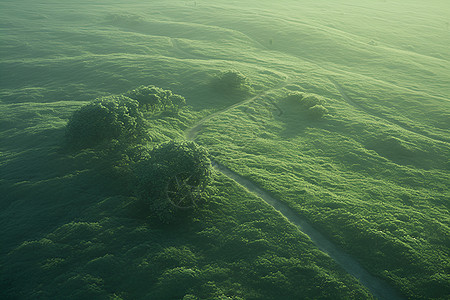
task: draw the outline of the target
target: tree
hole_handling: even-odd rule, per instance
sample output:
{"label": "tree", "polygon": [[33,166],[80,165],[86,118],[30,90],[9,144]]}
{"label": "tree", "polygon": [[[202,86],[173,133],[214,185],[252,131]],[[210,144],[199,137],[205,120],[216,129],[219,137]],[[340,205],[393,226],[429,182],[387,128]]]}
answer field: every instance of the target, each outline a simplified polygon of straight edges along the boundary
{"label": "tree", "polygon": [[186,101],[184,97],[183,97],[179,95],[175,94],[170,97],[174,112],[175,111],[177,111],[182,107],[186,105]]}
{"label": "tree", "polygon": [[304,93],[296,91],[292,92],[290,92],[285,98],[287,102],[291,102],[292,104],[297,103],[301,103],[302,100],[304,96]]}
{"label": "tree", "polygon": [[308,109],[308,114],[310,118],[315,119],[320,119],[325,115],[326,115],[328,111],[324,106],[320,105],[314,105]]}
{"label": "tree", "polygon": [[221,73],[214,77],[212,81],[212,85],[214,89],[222,93],[231,94],[247,94],[251,93],[252,89],[249,81],[247,77],[240,72],[236,70],[228,70]]}
{"label": "tree", "polygon": [[136,139],[142,135],[144,126],[142,115],[140,111],[138,102],[127,97],[123,96],[110,96],[96,99],[73,113],[66,127],[66,131],[65,135],[67,143],[70,147],[81,149],[95,146],[103,142],[115,139],[124,139],[128,141]]}
{"label": "tree", "polygon": [[205,189],[210,182],[212,174],[211,163],[207,150],[193,142],[176,142],[172,141],[161,145],[157,147],[150,152],[150,158],[140,162],[136,167],[136,173],[138,181],[138,196],[149,204],[152,211],[158,216],[160,220],[166,223],[170,222],[182,211],[189,211],[199,205],[205,194]]}
{"label": "tree", "polygon": [[311,94],[303,96],[301,102],[302,106],[303,106],[306,108],[311,108],[317,105],[324,107],[322,105],[324,102],[324,100],[319,96],[312,94]]}
{"label": "tree", "polygon": [[291,92],[286,96],[285,100],[289,103],[293,104],[294,105],[299,104],[305,108],[310,108],[316,105],[323,105],[325,101],[324,102],[323,98],[317,95],[313,94],[306,94],[302,92],[296,91],[292,92]]}
{"label": "tree", "polygon": [[148,86],[141,86],[126,93],[126,96],[135,100],[139,102],[139,105],[142,110],[153,112],[169,110],[177,111],[186,105],[186,101],[184,97],[172,93],[172,91],[163,89],[152,85]]}

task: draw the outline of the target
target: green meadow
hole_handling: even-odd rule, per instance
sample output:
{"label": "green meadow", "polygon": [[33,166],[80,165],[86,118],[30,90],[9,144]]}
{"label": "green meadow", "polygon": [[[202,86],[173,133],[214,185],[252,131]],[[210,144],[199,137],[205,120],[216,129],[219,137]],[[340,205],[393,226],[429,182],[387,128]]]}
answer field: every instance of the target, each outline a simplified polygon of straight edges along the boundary
{"label": "green meadow", "polygon": [[[0,299],[395,299],[450,299],[450,1],[384,0],[177,1],[53,1],[2,0],[0,6]],[[257,194],[250,191],[242,177],[287,207],[394,292],[386,294],[347,272],[347,267],[321,248],[299,228]]]}

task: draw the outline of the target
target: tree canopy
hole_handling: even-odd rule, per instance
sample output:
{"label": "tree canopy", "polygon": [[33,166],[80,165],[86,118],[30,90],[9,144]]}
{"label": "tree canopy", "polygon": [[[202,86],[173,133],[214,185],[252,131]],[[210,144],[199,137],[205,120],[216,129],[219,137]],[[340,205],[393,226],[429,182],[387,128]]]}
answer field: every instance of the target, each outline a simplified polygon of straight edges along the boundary
{"label": "tree canopy", "polygon": [[231,94],[249,94],[252,90],[251,85],[249,79],[245,75],[240,72],[236,70],[229,70],[220,73],[213,78],[212,83],[213,88],[218,91],[222,93]]}
{"label": "tree canopy", "polygon": [[320,119],[327,114],[328,110],[322,105],[318,105],[320,104],[312,106],[308,110],[308,114],[310,118],[315,119]]}
{"label": "tree canopy", "polygon": [[150,152],[150,158],[140,162],[136,167],[136,173],[138,181],[138,196],[150,205],[151,210],[164,222],[169,223],[181,210],[188,210],[196,207],[200,202],[204,194],[205,189],[211,180],[212,174],[211,163],[207,150],[193,142],[178,142],[172,141],[158,146]]}
{"label": "tree canopy", "polygon": [[69,146],[80,149],[92,147],[104,142],[114,139],[122,139],[129,140],[136,139],[143,132],[143,120],[141,112],[139,110],[139,105],[137,101],[124,96],[109,96],[96,99],[90,103],[83,106],[78,110],[74,112],[67,125],[65,137]]}
{"label": "tree canopy", "polygon": [[148,86],[141,86],[135,89],[128,91],[125,95],[130,98],[135,100],[139,102],[139,107],[143,110],[154,112],[166,110],[178,111],[182,107],[186,105],[186,99],[180,95],[171,93],[172,91],[163,89],[152,85]]}

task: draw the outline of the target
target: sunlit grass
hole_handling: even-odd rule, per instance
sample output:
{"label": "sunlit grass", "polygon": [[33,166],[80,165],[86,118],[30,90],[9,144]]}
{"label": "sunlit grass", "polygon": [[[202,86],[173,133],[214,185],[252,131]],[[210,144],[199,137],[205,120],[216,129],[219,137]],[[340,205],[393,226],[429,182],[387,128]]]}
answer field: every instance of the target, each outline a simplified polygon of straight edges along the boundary
{"label": "sunlit grass", "polygon": [[[149,208],[138,201],[129,172],[134,160],[113,147],[67,151],[63,146],[66,125],[73,112],[98,97],[123,94],[140,86],[153,85],[185,97],[187,106],[176,112],[144,110],[148,149],[170,140],[183,140],[190,127],[201,124],[190,136],[209,150],[211,156],[291,206],[339,246],[359,260],[371,273],[384,279],[411,299],[445,299],[449,292],[449,149],[450,39],[448,24],[449,5],[444,1],[345,1],[339,4],[334,1],[269,2],[253,1],[153,1],[149,3],[87,3],[7,1],[0,4],[2,31],[0,47],[0,221],[2,233],[0,288],[10,297],[77,298],[158,298],[215,299],[226,296],[231,299],[330,298],[352,299],[370,298],[369,293],[274,211],[220,174],[214,175],[214,192],[205,207],[174,225],[164,226],[149,217]],[[230,94],[214,81],[231,70],[245,77],[245,82]],[[294,94],[321,99],[311,105],[288,97]],[[322,106],[319,119],[308,109],[316,104]]]}

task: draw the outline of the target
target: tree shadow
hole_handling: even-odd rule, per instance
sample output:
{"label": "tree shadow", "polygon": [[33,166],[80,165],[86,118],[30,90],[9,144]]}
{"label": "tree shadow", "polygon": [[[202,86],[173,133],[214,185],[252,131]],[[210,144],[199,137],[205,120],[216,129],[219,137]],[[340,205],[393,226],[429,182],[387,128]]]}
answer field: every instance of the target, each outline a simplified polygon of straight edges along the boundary
{"label": "tree shadow", "polygon": [[0,225],[2,229],[2,251],[8,251],[24,241],[40,238],[55,228],[70,221],[82,219],[86,210],[108,197],[120,195],[130,196],[131,192],[129,176],[122,170],[115,167],[114,161],[109,161],[96,149],[90,149],[74,152],[62,147],[64,128],[31,131],[21,130],[2,139],[1,151],[3,155],[1,163],[0,188],[1,197],[0,204]]}
{"label": "tree shadow", "polygon": [[315,119],[311,117],[306,109],[297,103],[292,103],[288,101],[280,101],[276,104],[277,112],[274,116],[276,120],[281,121],[283,124],[281,132],[279,134],[281,138],[287,139],[291,139],[304,134],[307,129],[313,127],[317,128],[321,128],[325,127],[326,120],[322,119]]}

